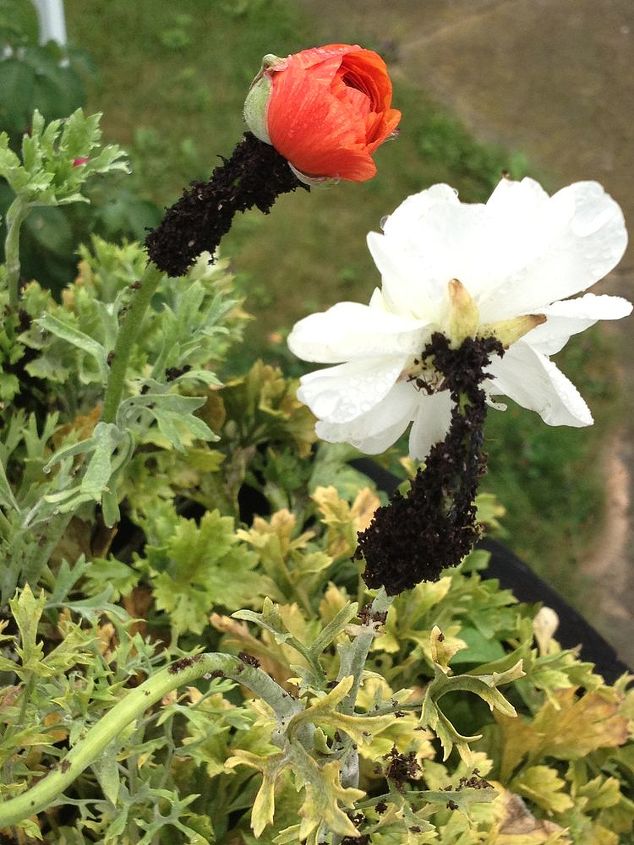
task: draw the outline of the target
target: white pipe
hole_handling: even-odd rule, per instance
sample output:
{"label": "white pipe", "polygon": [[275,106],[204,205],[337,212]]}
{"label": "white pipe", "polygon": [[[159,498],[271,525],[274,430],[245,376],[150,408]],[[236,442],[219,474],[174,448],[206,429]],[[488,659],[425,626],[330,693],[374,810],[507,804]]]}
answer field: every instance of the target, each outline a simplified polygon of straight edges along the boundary
{"label": "white pipe", "polygon": [[45,44],[50,41],[54,41],[61,46],[66,46],[67,38],[63,0],[33,0],[37,11],[40,25],[39,39],[41,44]]}

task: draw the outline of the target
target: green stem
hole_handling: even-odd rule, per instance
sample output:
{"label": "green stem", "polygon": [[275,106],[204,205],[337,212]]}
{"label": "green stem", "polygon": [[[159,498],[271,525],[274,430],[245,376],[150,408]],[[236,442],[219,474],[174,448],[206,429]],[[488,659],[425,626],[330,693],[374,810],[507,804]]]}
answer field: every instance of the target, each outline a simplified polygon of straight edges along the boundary
{"label": "green stem", "polygon": [[121,323],[112,357],[112,361],[103,405],[102,420],[107,423],[114,423],[123,392],[130,355],[140,330],[145,312],[156,290],[162,275],[161,271],[150,262],[147,267],[132,300],[125,317]]}
{"label": "green stem", "polygon": [[339,672],[340,678],[345,676],[352,675],[354,680],[351,688],[348,694],[343,700],[340,708],[343,713],[349,714],[353,713],[367,657],[379,625],[375,618],[387,612],[395,597],[386,595],[385,589],[381,587],[367,612],[366,620],[355,640],[354,647],[347,665],[341,667]]}
{"label": "green stem", "polygon": [[[338,679],[351,675],[353,676],[353,683],[348,694],[341,702],[340,711],[346,714],[353,714],[369,650],[381,624],[380,620],[387,612],[393,601],[394,596],[388,596],[385,590],[380,588],[365,616],[365,620],[361,630],[355,640],[353,648],[344,660],[342,656]],[[350,739],[342,734],[342,748],[347,748],[341,763],[341,782],[344,787],[358,787],[360,775],[359,764],[359,756],[356,746],[351,743]],[[335,834],[331,845],[337,845],[342,840]]]}
{"label": "green stem", "polygon": [[7,234],[5,241],[5,257],[10,309],[17,308],[19,301],[20,257],[19,252],[21,227],[29,212],[29,206],[22,197],[17,196],[12,203],[7,212],[6,217]]}
{"label": "green stem", "polygon": [[41,780],[30,789],[0,805],[0,829],[16,824],[58,802],[62,794],[86,768],[96,760],[128,724],[141,717],[148,708],[157,703],[169,692],[213,673],[218,673],[247,687],[272,707],[282,725],[303,707],[264,672],[246,664],[236,657],[218,653],[206,653],[180,659],[131,691],[92,727],[58,765],[56,769]]}

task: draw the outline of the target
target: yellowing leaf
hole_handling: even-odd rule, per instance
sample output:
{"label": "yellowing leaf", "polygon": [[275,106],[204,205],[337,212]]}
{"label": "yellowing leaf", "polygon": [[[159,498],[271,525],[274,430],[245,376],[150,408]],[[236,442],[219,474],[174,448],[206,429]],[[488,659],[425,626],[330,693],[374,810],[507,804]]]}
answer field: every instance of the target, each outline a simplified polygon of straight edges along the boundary
{"label": "yellowing leaf", "polygon": [[[531,814],[524,802],[520,797],[502,789],[495,803],[495,809],[500,818],[494,835],[490,841],[496,845],[574,845],[565,829],[551,821],[538,819]],[[495,788],[500,788],[499,784],[494,783]]]}
{"label": "yellowing leaf", "polygon": [[555,692],[555,702],[547,701],[530,722],[524,718],[510,719],[505,714],[496,714],[502,737],[501,778],[508,778],[525,756],[533,764],[546,755],[568,760],[578,759],[600,748],[620,746],[628,740],[628,720],[619,712],[623,697],[615,690],[604,686],[578,697],[574,687]]}
{"label": "yellowing leaf", "polygon": [[241,749],[237,749],[232,757],[227,760],[225,765],[228,770],[238,765],[246,765],[258,769],[263,774],[262,783],[254,801],[251,816],[251,826],[255,836],[259,837],[267,825],[273,823],[275,810],[275,790],[276,782],[286,766],[287,760],[285,755],[281,753],[264,758]]}
{"label": "yellowing leaf", "polygon": [[252,367],[245,377],[233,380],[221,391],[229,420],[240,420],[243,425],[247,424],[252,432],[257,431],[260,437],[259,442],[292,439],[299,456],[305,458],[309,456],[312,445],[316,439],[313,416],[307,407],[296,398],[297,381],[285,378],[279,368],[257,361]]}
{"label": "yellowing leaf", "polygon": [[372,646],[372,651],[382,651],[390,654],[398,652],[401,647],[401,640],[399,636],[399,621],[398,612],[396,607],[393,603],[388,610],[387,617],[380,633],[376,638]]}
{"label": "yellowing leaf", "polygon": [[344,732],[356,743],[360,745],[371,741],[372,737],[386,729],[394,722],[394,716],[390,714],[381,716],[359,715],[350,715],[338,712],[336,708],[346,697],[352,686],[353,680],[352,676],[348,676],[340,681],[329,693],[313,700],[311,704],[301,712],[292,717],[287,729],[288,736],[293,736],[300,726],[306,723],[329,727],[334,730],[338,729]]}
{"label": "yellowing leaf", "polygon": [[237,536],[259,549],[267,549],[268,553],[285,559],[290,551],[304,548],[315,532],[308,531],[293,539],[297,524],[296,516],[287,509],[283,509],[274,513],[269,520],[256,516],[250,529],[237,531]]}
{"label": "yellowing leaf", "polygon": [[458,638],[447,639],[444,634],[438,626],[434,626],[431,632],[430,639],[430,655],[433,662],[447,675],[450,671],[448,665],[454,655],[462,649],[466,648],[466,643]]}
{"label": "yellowing leaf", "polygon": [[304,784],[306,796],[299,813],[301,819],[299,840],[306,838],[323,824],[328,830],[343,836],[357,837],[357,830],[348,816],[339,805],[340,801],[348,808],[352,808],[355,802],[366,796],[362,790],[342,786],[340,764],[337,760],[319,767],[298,742],[293,744],[293,762],[296,767],[296,777],[300,777]]}
{"label": "yellowing leaf", "polygon": [[363,488],[357,494],[351,506],[341,497],[333,485],[325,487],[321,486],[315,489],[312,496],[322,516],[322,522],[328,527],[327,534],[327,552],[334,557],[341,557],[353,555],[357,545],[357,533],[368,527],[374,513],[381,503],[378,497],[370,488]]}
{"label": "yellowing leaf", "polygon": [[36,599],[27,583],[20,593],[9,601],[10,608],[20,633],[20,644],[17,649],[23,669],[30,672],[47,672],[42,663],[43,649],[42,643],[37,641],[38,625],[47,600],[43,590]]}
{"label": "yellowing leaf", "polygon": [[577,791],[577,797],[585,799],[584,808],[585,812],[611,807],[617,805],[621,799],[620,782],[614,777],[605,778],[598,776],[580,786]]}
{"label": "yellowing leaf", "polygon": [[523,770],[519,776],[513,779],[510,785],[511,790],[527,798],[549,813],[561,813],[573,806],[573,800],[568,794],[563,792],[567,783],[560,777],[555,769],[542,765],[537,765]]}
{"label": "yellowing leaf", "polygon": [[357,495],[351,507],[351,515],[355,531],[358,532],[365,530],[369,525],[375,512],[380,505],[380,500],[374,491],[369,488],[363,488]]}
{"label": "yellowing leaf", "polygon": [[315,533],[309,530],[298,535],[297,517],[285,508],[274,513],[269,520],[256,516],[250,529],[237,531],[237,537],[253,547],[263,568],[273,581],[290,596],[305,588],[304,581],[306,577],[317,574],[331,565],[332,561],[331,557],[321,550],[308,552],[305,548]]}
{"label": "yellowing leaf", "polygon": [[506,508],[499,502],[494,494],[484,492],[480,492],[476,497],[475,502],[477,510],[477,518],[478,522],[486,525],[488,530],[500,532],[502,527],[499,521],[506,513]]}
{"label": "yellowing leaf", "polygon": [[330,581],[319,606],[319,610],[320,616],[324,624],[328,624],[348,603],[348,596],[345,588],[337,586]]}
{"label": "yellowing leaf", "polygon": [[266,644],[249,633],[248,627],[245,623],[217,613],[213,613],[209,620],[212,626],[226,635],[222,648],[229,646],[236,651],[243,651],[256,657],[259,661],[263,670],[269,674],[279,683],[288,688],[292,687],[287,683],[292,673],[280,647],[277,654],[272,654],[273,650]]}
{"label": "yellowing leaf", "polygon": [[339,496],[337,489],[333,486],[317,487],[312,496],[319,510],[323,522],[327,527],[327,551],[334,558],[350,556],[354,553],[357,545],[357,532],[354,527],[351,506]]}

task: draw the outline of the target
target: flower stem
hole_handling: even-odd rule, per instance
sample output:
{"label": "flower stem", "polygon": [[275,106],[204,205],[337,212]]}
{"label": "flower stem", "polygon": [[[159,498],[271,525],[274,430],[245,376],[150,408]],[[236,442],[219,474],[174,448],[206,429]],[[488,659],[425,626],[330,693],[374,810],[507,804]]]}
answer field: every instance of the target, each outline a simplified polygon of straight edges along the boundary
{"label": "flower stem", "polygon": [[363,672],[369,651],[378,629],[385,620],[387,612],[393,601],[394,597],[388,596],[385,590],[381,587],[370,606],[365,612],[365,618],[361,631],[355,639],[353,649],[347,661],[343,661],[339,671],[340,678],[351,675],[353,676],[353,683],[348,694],[343,700],[340,708],[343,713],[352,714],[354,710]]}
{"label": "flower stem", "polygon": [[292,171],[287,161],[270,145],[258,140],[252,133],[247,132],[230,157],[214,170],[208,182],[194,182],[176,203],[167,210],[160,224],[148,234],[145,242],[151,260],[170,276],[182,276],[201,252],[206,251],[213,255],[224,235],[229,231],[235,214],[256,207],[263,213],[268,213],[279,195],[301,188],[309,190],[308,186],[301,183]]}
{"label": "flower stem", "polygon": [[16,824],[62,800],[62,794],[84,770],[97,760],[111,742],[132,722],[142,716],[145,711],[174,689],[214,673],[239,682],[267,702],[275,711],[279,719],[289,717],[302,708],[297,701],[286,694],[282,688],[264,672],[242,662],[239,658],[219,653],[206,653],[178,660],[126,694],[106,715],[101,718],[71,750],[55,769],[30,789],[0,805],[0,829]]}
{"label": "flower stem", "polygon": [[29,206],[22,197],[17,196],[13,201],[6,214],[7,235],[5,241],[5,257],[9,298],[9,306],[13,309],[17,308],[19,300],[20,260],[19,252],[21,227],[29,212]]}
{"label": "flower stem", "polygon": [[[361,630],[355,639],[350,652],[341,654],[341,663],[337,680],[353,675],[353,683],[347,695],[342,701],[339,709],[342,713],[353,714],[368,654],[379,627],[383,624],[393,600],[393,596],[388,596],[385,590],[381,587],[368,609],[364,613],[364,620]],[[341,731],[340,748],[345,751],[341,766],[341,782],[344,787],[358,787],[360,775],[358,749]],[[332,845],[338,845],[341,839],[338,835],[333,835]]]}
{"label": "flower stem", "polygon": [[126,314],[120,326],[113,354],[103,407],[102,420],[107,423],[114,423],[123,391],[130,355],[140,330],[144,315],[162,276],[161,271],[149,262]]}
{"label": "flower stem", "polygon": [[470,552],[480,533],[475,502],[479,481],[486,469],[486,455],[483,449],[483,428],[486,416],[486,395],[480,385],[487,377],[486,369],[492,354],[502,355],[504,350],[500,342],[493,338],[466,338],[456,350],[441,333],[434,333],[420,358],[430,361],[443,378],[444,389],[449,391],[452,405],[450,426],[444,440],[433,445],[426,458],[424,469],[419,469],[406,496],[396,490],[388,505],[377,508],[368,529],[359,533],[356,556],[366,560],[364,580],[372,589],[383,586],[390,595],[395,595],[423,581],[437,581],[444,568],[457,565]]}

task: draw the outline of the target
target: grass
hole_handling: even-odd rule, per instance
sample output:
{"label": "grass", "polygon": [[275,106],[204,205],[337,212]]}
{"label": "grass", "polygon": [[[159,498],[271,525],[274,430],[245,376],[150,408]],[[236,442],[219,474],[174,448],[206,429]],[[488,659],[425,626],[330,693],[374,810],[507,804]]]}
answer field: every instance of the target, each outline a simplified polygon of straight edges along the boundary
{"label": "grass", "polygon": [[[190,180],[207,176],[221,154],[228,154],[244,130],[240,112],[246,91],[264,53],[285,54],[315,43],[310,23],[298,4],[279,0],[182,0],[177,4],[160,4],[152,0],[93,0],[88,9],[82,0],[66,0],[67,22],[71,39],[94,57],[100,76],[91,86],[89,108],[103,111],[106,135],[131,149],[138,177],[148,197],[161,204],[171,203]],[[298,318],[342,299],[365,301],[379,279],[365,246],[365,235],[408,194],[442,180],[458,188],[463,200],[485,199],[504,167],[517,177],[528,171],[524,157],[479,144],[456,122],[416,88],[401,81],[396,85],[395,103],[404,113],[399,140],[383,145],[377,156],[379,176],[364,185],[344,185],[282,197],[269,217],[249,213],[239,220],[224,244],[256,315],[249,340],[252,354],[266,346],[271,333],[286,329]],[[506,414],[493,413],[487,430],[492,470],[486,486],[496,492],[507,508],[508,544],[570,595],[570,579],[581,585],[575,571],[602,519],[603,499],[597,453],[614,407],[615,397],[608,388],[615,365],[602,337],[597,334],[573,341],[572,350],[564,356],[564,370],[589,374],[577,380],[591,402],[599,425],[591,431],[546,428],[535,415],[512,407]]]}

